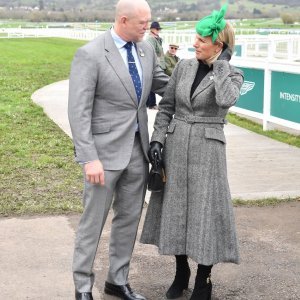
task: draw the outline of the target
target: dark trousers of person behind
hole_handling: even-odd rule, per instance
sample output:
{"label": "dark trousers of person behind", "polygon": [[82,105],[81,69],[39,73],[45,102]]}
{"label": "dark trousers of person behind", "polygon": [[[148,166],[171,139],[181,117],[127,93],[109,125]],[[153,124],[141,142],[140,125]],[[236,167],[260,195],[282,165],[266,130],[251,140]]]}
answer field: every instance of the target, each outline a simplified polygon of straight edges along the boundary
{"label": "dark trousers of person behind", "polygon": [[147,107],[152,108],[156,106],[156,97],[155,93],[154,93],[151,91],[147,100],[146,105]]}

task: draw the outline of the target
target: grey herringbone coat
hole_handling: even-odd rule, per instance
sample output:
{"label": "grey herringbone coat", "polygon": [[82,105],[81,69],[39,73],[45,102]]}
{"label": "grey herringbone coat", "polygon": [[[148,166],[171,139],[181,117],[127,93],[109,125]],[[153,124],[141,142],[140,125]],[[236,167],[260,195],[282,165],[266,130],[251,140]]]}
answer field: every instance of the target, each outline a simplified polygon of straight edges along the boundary
{"label": "grey herringbone coat", "polygon": [[176,255],[185,254],[200,264],[211,265],[221,262],[239,262],[238,246],[233,211],[227,177],[226,154],[226,142],[223,130],[224,119],[230,106],[234,105],[238,98],[243,79],[242,71],[233,67],[226,61],[218,60],[213,64],[213,68],[205,77],[190,98],[191,87],[198,69],[198,61],[193,59],[179,61],[171,77],[163,98],[160,103],[154,126],[152,141],[161,142],[164,146],[163,151],[167,182],[163,193],[152,193],[140,242],[158,245],[160,254]]}

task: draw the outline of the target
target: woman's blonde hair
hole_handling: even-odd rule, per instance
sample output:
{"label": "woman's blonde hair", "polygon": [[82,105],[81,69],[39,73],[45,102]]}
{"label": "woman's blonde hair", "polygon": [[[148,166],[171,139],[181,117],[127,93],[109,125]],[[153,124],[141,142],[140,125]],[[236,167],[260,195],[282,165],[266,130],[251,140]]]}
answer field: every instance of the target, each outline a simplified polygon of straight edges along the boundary
{"label": "woman's blonde hair", "polygon": [[234,30],[231,24],[227,21],[226,20],[226,25],[224,29],[219,33],[217,38],[216,41],[217,42],[219,42],[226,43],[231,50],[234,51],[235,43],[235,37]]}

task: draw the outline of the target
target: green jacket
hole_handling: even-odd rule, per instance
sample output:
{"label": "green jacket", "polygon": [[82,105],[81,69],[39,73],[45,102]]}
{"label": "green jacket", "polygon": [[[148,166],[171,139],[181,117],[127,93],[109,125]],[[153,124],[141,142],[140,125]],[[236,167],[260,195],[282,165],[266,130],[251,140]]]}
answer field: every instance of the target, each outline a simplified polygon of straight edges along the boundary
{"label": "green jacket", "polygon": [[166,69],[164,70],[167,75],[171,76],[172,73],[175,67],[175,66],[179,60],[180,60],[178,56],[174,56],[169,53],[169,51],[167,51],[164,57],[165,61],[165,63]]}
{"label": "green jacket", "polygon": [[149,34],[146,40],[152,45],[154,49],[157,56],[160,67],[161,67],[164,71],[166,67],[164,57],[164,53],[162,45],[162,39],[159,37],[157,37],[157,38],[150,34]]}

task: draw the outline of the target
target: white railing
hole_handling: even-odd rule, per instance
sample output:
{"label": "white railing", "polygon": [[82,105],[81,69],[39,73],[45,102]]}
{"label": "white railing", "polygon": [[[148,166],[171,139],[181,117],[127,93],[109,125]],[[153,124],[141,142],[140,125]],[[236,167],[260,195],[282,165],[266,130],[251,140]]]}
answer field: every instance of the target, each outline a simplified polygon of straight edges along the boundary
{"label": "white railing", "polygon": [[[295,31],[291,34],[248,35],[236,35],[236,44],[241,46],[241,52],[240,56],[245,57],[261,57],[271,59],[282,59],[290,61],[295,61],[300,60],[300,31]],[[0,30],[0,37],[13,38],[19,38],[32,37],[36,38],[43,37],[57,37],[73,39],[88,40],[92,40],[104,32],[87,29],[46,28],[4,28]],[[187,56],[191,54],[186,50],[193,45],[195,37],[195,32],[191,30],[185,31],[174,30],[170,31],[166,30],[161,33],[164,43],[165,50],[170,42],[179,44],[181,49],[185,49],[182,53]],[[280,32],[278,29],[276,32]]]}
{"label": "white railing", "polygon": [[0,29],[0,37],[5,38],[28,38],[35,37],[33,38],[50,37],[56,37],[72,39],[87,40],[92,40],[104,32],[102,31],[96,31],[88,29],[76,29],[54,28],[7,28],[3,29]]}
{"label": "white railing", "polygon": [[236,35],[264,35],[268,34],[270,35],[274,34],[278,35],[290,35],[288,34],[296,35],[300,35],[300,29],[280,29],[264,28],[258,29],[240,28],[235,28],[235,31]]}
{"label": "white railing", "polygon": [[[241,46],[241,57],[262,57],[270,59],[282,59],[292,61],[300,60],[300,34],[290,34],[286,35],[275,34],[271,34],[267,35],[236,35],[236,44]],[[180,48],[185,49],[192,46],[194,42],[195,38],[195,33],[188,31],[169,31],[161,34],[165,45],[167,45],[170,43],[176,43],[180,45]]]}
{"label": "white railing", "polygon": [[270,60],[274,58],[277,59],[282,59],[290,61],[295,61],[300,60],[300,35],[288,35],[284,36],[280,35],[256,36],[242,35],[236,37],[236,44],[241,46],[241,57],[260,57],[267,58]]}

